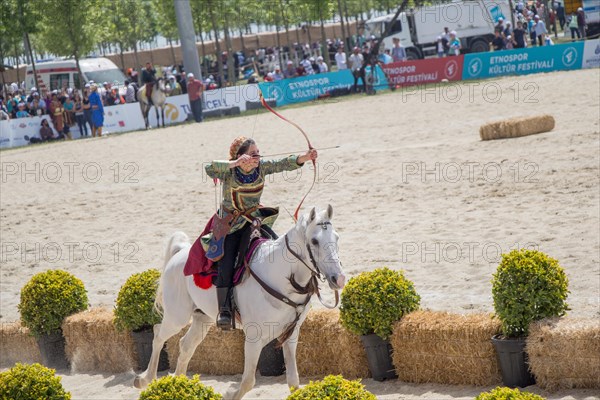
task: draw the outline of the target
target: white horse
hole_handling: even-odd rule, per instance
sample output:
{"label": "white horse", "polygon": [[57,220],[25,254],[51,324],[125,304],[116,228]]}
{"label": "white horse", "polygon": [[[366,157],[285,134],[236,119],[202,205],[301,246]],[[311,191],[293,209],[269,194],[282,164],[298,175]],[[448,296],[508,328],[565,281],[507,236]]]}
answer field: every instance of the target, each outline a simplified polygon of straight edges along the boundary
{"label": "white horse", "polygon": [[[154,84],[151,97],[152,101],[152,105],[148,100],[146,93],[146,85],[144,85],[138,90],[137,97],[144,118],[146,129],[150,127],[148,116],[151,107],[154,106],[156,113],[157,127],[159,127],[162,118],[162,127],[165,127],[164,114],[164,109],[167,98],[167,94],[169,90],[165,85],[163,78],[158,78]],[[159,119],[159,107],[160,109],[160,115],[161,119]]]}
{"label": "white horse", "polygon": [[[317,277],[327,281],[330,288],[337,291],[343,288],[345,279],[337,251],[338,235],[331,223],[333,209],[329,205],[327,210],[317,212],[314,207],[308,215],[303,215],[296,224],[282,237],[262,244],[254,255],[244,279],[235,288],[234,298],[239,309],[240,323],[236,325],[247,333],[252,332],[253,340],[245,340],[245,364],[241,383],[238,389],[231,389],[224,398],[240,399],[254,387],[257,364],[262,348],[275,338],[285,335],[283,345],[287,383],[291,387],[300,387],[296,359],[297,340],[300,328],[309,310],[309,303],[313,294],[318,292]],[[163,311],[162,323],[155,326],[152,355],[147,370],[135,378],[134,385],[138,388],[145,388],[156,376],[160,352],[166,340],[180,331],[192,319],[191,327],[179,343],[180,351],[174,375],[185,374],[190,360],[196,348],[202,341],[208,331],[206,324],[214,324],[218,311],[216,291],[214,287],[203,291],[194,284],[192,276],[184,276],[183,271],[191,245],[186,234],[177,231],[170,238],[156,299]]]}

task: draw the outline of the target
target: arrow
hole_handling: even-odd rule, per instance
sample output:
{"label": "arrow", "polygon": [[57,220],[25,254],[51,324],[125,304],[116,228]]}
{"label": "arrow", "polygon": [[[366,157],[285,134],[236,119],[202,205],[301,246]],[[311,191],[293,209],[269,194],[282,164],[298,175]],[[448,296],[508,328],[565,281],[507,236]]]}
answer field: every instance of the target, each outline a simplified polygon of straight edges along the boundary
{"label": "arrow", "polygon": [[[303,153],[307,150],[304,149],[302,150],[294,151],[278,153],[265,155],[259,155],[255,156],[260,158],[277,156],[282,155],[287,155],[295,153]],[[335,146],[321,148],[315,149],[319,151],[322,150],[326,150],[339,148],[342,146],[339,145]]]}

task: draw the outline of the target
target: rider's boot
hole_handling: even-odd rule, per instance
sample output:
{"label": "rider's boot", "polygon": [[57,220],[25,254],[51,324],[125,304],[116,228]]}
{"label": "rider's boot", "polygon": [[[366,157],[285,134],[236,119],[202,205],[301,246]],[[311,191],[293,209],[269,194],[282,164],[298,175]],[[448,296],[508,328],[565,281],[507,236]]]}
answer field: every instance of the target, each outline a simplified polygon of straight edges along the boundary
{"label": "rider's boot", "polygon": [[217,327],[223,330],[232,330],[232,313],[230,300],[229,295],[230,287],[217,287],[217,297],[219,309],[219,313],[216,320]]}

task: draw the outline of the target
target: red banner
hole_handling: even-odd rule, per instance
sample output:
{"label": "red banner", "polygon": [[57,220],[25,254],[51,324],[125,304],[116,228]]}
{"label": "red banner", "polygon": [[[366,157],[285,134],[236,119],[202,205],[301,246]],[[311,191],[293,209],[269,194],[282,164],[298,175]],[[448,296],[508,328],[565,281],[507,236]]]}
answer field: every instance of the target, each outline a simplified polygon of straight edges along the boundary
{"label": "red banner", "polygon": [[384,65],[383,69],[391,83],[398,86],[406,86],[419,85],[438,82],[444,80],[453,81],[462,79],[464,55],[455,56],[440,58],[435,58],[420,60],[412,60]]}

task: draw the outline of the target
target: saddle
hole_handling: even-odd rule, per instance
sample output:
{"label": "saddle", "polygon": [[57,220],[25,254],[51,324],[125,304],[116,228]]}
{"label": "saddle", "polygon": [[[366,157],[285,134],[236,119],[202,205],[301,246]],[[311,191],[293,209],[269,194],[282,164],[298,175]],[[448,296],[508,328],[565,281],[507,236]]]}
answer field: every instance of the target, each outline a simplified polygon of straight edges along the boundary
{"label": "saddle", "polygon": [[[268,240],[278,239],[278,235],[269,227],[260,223],[260,220],[254,219],[249,229],[243,234],[237,253],[233,283],[234,287],[241,282],[246,270],[246,266],[250,261],[257,248],[263,243]],[[194,283],[202,289],[209,289],[214,283],[218,274],[218,263],[214,263],[209,270],[193,274]]]}

